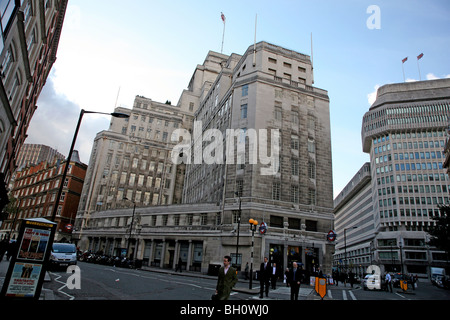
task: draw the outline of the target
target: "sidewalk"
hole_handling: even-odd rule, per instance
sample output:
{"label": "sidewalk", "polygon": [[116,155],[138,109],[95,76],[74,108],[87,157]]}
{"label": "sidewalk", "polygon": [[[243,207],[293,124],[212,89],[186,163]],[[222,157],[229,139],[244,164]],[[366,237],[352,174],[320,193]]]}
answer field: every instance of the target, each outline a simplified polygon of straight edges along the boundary
{"label": "sidewalk", "polygon": [[[270,297],[274,295],[286,295],[286,300],[290,300],[290,288],[281,282],[277,284],[277,289],[269,291],[269,298],[259,298],[260,289],[259,280],[253,280],[252,289],[249,289],[249,280],[239,278],[238,282],[232,291],[251,295],[255,295],[254,299],[261,300],[274,300]],[[177,276],[185,276],[199,278],[209,279],[213,280],[217,280],[217,276],[213,276],[204,274],[197,272],[188,271],[176,272],[170,269],[164,269],[153,267],[143,266],[141,270],[153,272],[165,273]],[[299,298],[303,297],[306,300],[321,300],[320,296],[317,295],[313,287],[302,283],[299,293]]]}

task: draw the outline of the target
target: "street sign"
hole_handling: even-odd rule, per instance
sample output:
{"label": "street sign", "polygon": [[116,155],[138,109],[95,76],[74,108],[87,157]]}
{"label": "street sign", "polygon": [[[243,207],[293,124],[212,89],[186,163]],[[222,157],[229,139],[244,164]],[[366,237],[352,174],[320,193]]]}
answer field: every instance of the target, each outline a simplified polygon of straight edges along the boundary
{"label": "street sign", "polygon": [[328,242],[329,241],[331,241],[332,242],[336,240],[336,234],[334,230],[330,230],[327,235]]}
{"label": "street sign", "polygon": [[265,234],[267,231],[267,224],[264,222],[263,222],[260,224],[259,231],[261,234]]}

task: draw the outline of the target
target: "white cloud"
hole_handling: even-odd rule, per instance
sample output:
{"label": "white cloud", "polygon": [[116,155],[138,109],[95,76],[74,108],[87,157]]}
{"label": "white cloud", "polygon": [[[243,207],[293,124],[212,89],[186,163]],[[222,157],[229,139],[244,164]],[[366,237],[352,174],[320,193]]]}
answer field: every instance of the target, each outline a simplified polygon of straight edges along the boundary
{"label": "white cloud", "polygon": [[374,91],[368,94],[367,96],[369,105],[372,105],[375,101],[377,97],[377,91],[380,86],[379,84],[378,84],[374,86]]}
{"label": "white cloud", "polygon": [[[52,71],[41,93],[37,105],[38,107],[34,114],[27,132],[28,137],[24,143],[43,144],[49,146],[57,150],[64,155],[67,156],[72,142],[81,109],[79,105],[60,93],[56,92],[54,85],[54,74]],[[109,120],[107,116],[94,115],[84,116],[77,138],[75,149],[79,151],[81,161],[88,164],[94,138],[98,132],[108,129],[109,124]]]}

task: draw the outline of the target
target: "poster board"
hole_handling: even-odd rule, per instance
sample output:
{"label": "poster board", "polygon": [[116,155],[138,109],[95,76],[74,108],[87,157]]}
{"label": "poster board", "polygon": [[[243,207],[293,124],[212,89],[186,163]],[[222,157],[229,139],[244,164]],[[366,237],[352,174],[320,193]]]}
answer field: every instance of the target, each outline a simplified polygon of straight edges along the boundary
{"label": "poster board", "polygon": [[46,266],[50,255],[57,224],[45,219],[39,218],[33,219],[23,220],[20,228],[19,235],[16,242],[16,251],[13,255],[9,266],[1,292],[2,297],[16,299],[24,298],[39,299],[46,270]]}

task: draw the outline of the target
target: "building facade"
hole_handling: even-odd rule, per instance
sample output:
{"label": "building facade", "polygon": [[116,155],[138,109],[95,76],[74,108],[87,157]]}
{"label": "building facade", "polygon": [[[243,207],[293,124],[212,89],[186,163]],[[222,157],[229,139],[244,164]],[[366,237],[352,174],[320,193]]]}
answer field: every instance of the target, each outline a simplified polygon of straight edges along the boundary
{"label": "building facade", "polygon": [[[301,262],[306,270],[312,272],[320,269],[331,273],[333,246],[326,238],[328,231],[333,228],[333,214],[329,99],[326,91],[313,86],[312,66],[309,56],[261,41],[250,48],[242,55],[233,54],[228,56],[210,51],[203,65],[197,66],[188,88],[182,94],[179,102],[183,105],[193,105],[195,113],[191,126],[174,137],[177,144],[172,154],[178,166],[185,165],[185,173],[181,204],[162,206],[95,211],[90,214],[90,223],[80,235],[80,242],[87,244],[84,249],[103,250],[116,254],[123,248],[146,264],[172,268],[180,256],[188,269],[205,272],[213,265],[221,264],[224,255],[230,255],[240,271],[251,261],[252,242],[255,250],[255,264],[260,262],[265,255],[282,268],[295,261]],[[264,227],[253,236],[248,222],[251,217]],[[261,144],[260,130],[266,130],[267,142]],[[210,141],[216,141],[215,148],[208,148]],[[240,152],[239,146],[244,147],[245,152]],[[251,134],[258,133],[255,141]]]}
{"label": "building facade", "polygon": [[25,143],[22,147],[17,157],[16,162],[17,168],[21,168],[27,166],[39,164],[39,163],[44,161],[51,162],[55,159],[65,160],[64,156],[56,150],[48,146],[40,144],[31,144]]}
{"label": "building facade", "polygon": [[368,267],[373,264],[373,258],[374,240],[376,233],[373,214],[372,185],[372,181],[370,163],[365,163],[334,200],[335,212],[335,230],[337,234],[333,267],[337,270],[343,272],[351,270],[360,276],[365,274]]}
{"label": "building facade", "polygon": [[9,181],[16,168],[16,158],[26,138],[26,133],[32,117],[37,107],[36,102],[50,72],[52,66],[56,59],[56,54],[68,0],[48,0],[44,1],[32,0],[10,1],[2,1],[1,14],[0,64],[1,68],[0,95],[0,171],[4,175],[5,183]]}
{"label": "building facade", "polygon": [[[55,159],[51,161],[43,161],[36,165],[27,166],[16,172],[11,193],[12,202],[6,219],[0,227],[0,237],[14,239],[16,238],[20,229],[21,221],[26,219],[42,217],[50,220],[54,207],[58,206],[56,216],[54,221],[57,225],[55,237],[55,241],[70,241],[77,210],[86,173],[87,166],[81,162],[78,156],[78,152],[75,150],[70,161],[67,175],[64,182],[61,181],[66,161]],[[60,199],[56,199],[57,194],[61,183],[64,183],[63,191],[61,195]]]}
{"label": "building facade", "polygon": [[103,211],[113,209],[134,206],[138,207],[181,203],[181,192],[184,175],[183,169],[174,165],[171,159],[171,152],[175,142],[170,141],[173,130],[189,127],[193,117],[193,109],[189,110],[189,105],[177,106],[156,102],[141,96],[136,96],[132,109],[116,108],[116,111],[130,115],[130,118],[112,118],[110,128],[97,134],[94,142],[86,178],[78,211],[75,229],[82,233],[83,228],[88,224],[91,212]]}
{"label": "building facade", "polygon": [[[370,155],[372,208],[373,212],[374,236],[370,246],[372,253],[372,263],[380,266],[383,271],[412,273],[426,276],[430,266],[448,266],[444,252],[428,245],[427,227],[434,223],[432,217],[440,214],[437,206],[449,203],[449,178],[443,167],[444,158],[443,154],[447,137],[446,133],[450,114],[450,79],[435,80],[385,85],[377,90],[377,99],[363,118],[362,127],[362,139],[363,151]],[[359,228],[354,230],[354,237],[347,236],[348,243],[356,242]],[[341,227],[350,227],[345,224]]]}

